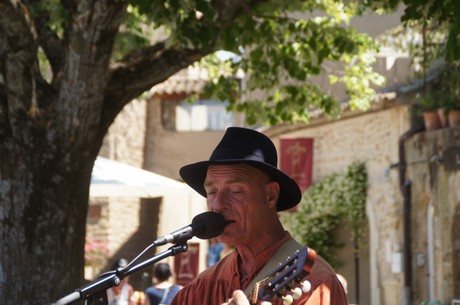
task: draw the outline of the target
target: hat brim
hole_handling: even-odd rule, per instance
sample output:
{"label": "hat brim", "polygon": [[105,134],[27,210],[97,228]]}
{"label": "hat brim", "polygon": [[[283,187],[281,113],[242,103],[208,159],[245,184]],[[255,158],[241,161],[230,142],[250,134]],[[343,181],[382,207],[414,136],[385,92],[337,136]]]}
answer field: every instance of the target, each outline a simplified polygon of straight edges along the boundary
{"label": "hat brim", "polygon": [[233,160],[208,161],[203,161],[187,165],[182,167],[179,172],[183,180],[192,188],[204,197],[208,197],[204,188],[204,183],[207,173],[208,165],[248,164],[260,169],[267,173],[276,181],[280,184],[280,192],[277,204],[277,211],[283,211],[291,208],[295,206],[300,202],[302,194],[296,182],[291,178],[279,169],[268,164],[257,161],[249,160]]}

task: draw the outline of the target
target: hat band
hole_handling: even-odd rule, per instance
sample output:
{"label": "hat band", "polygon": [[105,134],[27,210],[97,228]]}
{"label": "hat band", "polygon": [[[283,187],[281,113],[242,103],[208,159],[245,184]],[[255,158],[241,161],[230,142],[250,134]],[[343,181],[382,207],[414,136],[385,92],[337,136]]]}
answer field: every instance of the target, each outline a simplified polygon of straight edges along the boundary
{"label": "hat band", "polygon": [[237,149],[233,149],[224,147],[219,147],[214,150],[209,160],[210,162],[229,161],[242,161],[240,162],[249,161],[255,161],[269,164],[272,166],[276,167],[276,160],[275,164],[266,160],[265,159],[262,151],[258,149],[252,152],[242,151]]}

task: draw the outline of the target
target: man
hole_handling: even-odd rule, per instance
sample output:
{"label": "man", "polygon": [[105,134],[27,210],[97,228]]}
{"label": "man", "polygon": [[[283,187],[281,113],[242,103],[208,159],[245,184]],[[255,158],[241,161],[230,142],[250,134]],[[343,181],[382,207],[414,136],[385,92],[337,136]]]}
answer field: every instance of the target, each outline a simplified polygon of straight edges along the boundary
{"label": "man", "polygon": [[[248,297],[250,288],[254,286],[254,278],[259,278],[266,273],[264,266],[276,265],[280,262],[273,262],[273,257],[286,257],[292,254],[290,250],[303,248],[294,241],[289,233],[285,231],[279,220],[277,212],[289,209],[297,205],[301,198],[301,192],[296,182],[277,168],[277,154],[275,146],[270,139],[261,133],[247,128],[230,127],[208,160],[181,167],[180,174],[186,183],[207,199],[208,209],[222,214],[227,223],[223,232],[218,238],[221,242],[235,245],[235,250],[219,262],[203,272],[193,281],[178,293],[172,303],[174,305],[186,305],[249,304]],[[307,278],[311,287],[294,304],[347,305],[347,298],[342,286],[331,266],[318,255]],[[283,299],[272,299],[272,304],[283,304]]]}

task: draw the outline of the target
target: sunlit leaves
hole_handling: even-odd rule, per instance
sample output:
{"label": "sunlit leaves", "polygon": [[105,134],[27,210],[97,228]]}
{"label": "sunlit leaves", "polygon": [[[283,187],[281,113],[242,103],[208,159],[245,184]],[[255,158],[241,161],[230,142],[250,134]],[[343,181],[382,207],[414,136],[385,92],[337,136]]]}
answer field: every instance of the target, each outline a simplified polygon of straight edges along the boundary
{"label": "sunlit leaves", "polygon": [[405,26],[412,27],[416,22],[419,25],[428,24],[430,29],[436,29],[436,31],[446,31],[445,52],[441,55],[448,61],[456,61],[460,60],[460,34],[460,1],[456,0],[436,0],[432,1],[418,0],[394,0],[390,1],[382,0],[369,0],[365,3],[370,7],[394,8],[403,3],[405,6],[404,14],[401,19]]}
{"label": "sunlit leaves", "polygon": [[357,8],[357,4],[355,3],[350,2],[346,3],[344,1],[324,0],[321,2],[324,4],[324,8],[327,13],[331,16],[338,22],[343,22],[347,24],[350,22],[351,17],[353,17],[356,13]]}
{"label": "sunlit leaves", "polygon": [[185,47],[206,49],[213,48],[217,35],[219,25],[215,23],[216,12],[212,7],[210,1],[201,0],[172,0],[158,1],[130,0],[129,3],[143,16],[148,19],[153,26],[169,33],[168,44],[172,47]]}
{"label": "sunlit leaves", "polygon": [[[312,77],[325,73],[323,66],[326,61],[337,61],[343,64],[342,70],[326,71],[335,83],[340,82],[347,86],[352,109],[367,109],[375,92],[370,86],[381,85],[383,78],[373,72],[374,56],[378,48],[371,38],[351,28],[344,27],[335,19],[328,16],[304,18],[293,17],[288,14],[271,14],[270,18],[258,16],[251,18],[244,17],[239,25],[237,21],[228,30],[232,32],[240,26],[250,25],[251,31],[241,29],[239,40],[246,47],[242,50],[232,47],[240,56],[238,61],[232,60],[233,71],[246,71],[244,91],[240,93],[245,99],[236,99],[230,105],[233,110],[245,112],[248,123],[277,124],[283,122],[308,122],[312,111],[318,109],[333,118],[340,113],[339,102],[334,100],[331,96],[322,91],[320,87],[312,82]],[[258,100],[248,93],[263,89],[267,94],[263,100]],[[207,92],[211,93],[218,88],[210,88]]]}
{"label": "sunlit leaves", "polygon": [[[133,0],[129,2],[140,15],[145,15],[156,26],[162,25],[163,29],[170,33],[166,45],[173,47],[199,48],[208,51],[221,49],[232,52],[238,57],[229,59],[227,65],[214,61],[203,61],[211,72],[211,81],[205,92],[208,97],[228,101],[230,110],[245,112],[248,124],[277,124],[283,122],[308,122],[312,111],[319,111],[334,118],[340,113],[339,102],[323,91],[320,86],[312,81],[313,77],[325,73],[333,79],[335,83],[342,83],[346,85],[351,107],[355,109],[365,109],[369,107],[371,98],[375,93],[371,86],[382,84],[381,79],[372,70],[373,60],[377,47],[369,37],[347,26],[350,19],[361,8],[354,1],[287,1],[273,0],[247,5],[231,23],[223,26],[215,22],[218,18],[210,1],[175,0],[161,1],[147,1]],[[324,71],[324,62],[339,62],[343,64],[340,70]],[[239,86],[237,74],[245,73],[243,86]],[[255,98],[253,92],[264,92],[263,98]],[[224,81],[224,76],[230,79]]]}
{"label": "sunlit leaves", "polygon": [[[377,1],[360,2],[348,1],[265,1],[254,6],[248,7],[230,24],[222,28],[215,24],[216,13],[209,1],[174,0],[157,2],[129,1],[138,6],[141,12],[148,13],[152,20],[170,29],[169,45],[202,48],[207,50],[216,49],[231,51],[238,56],[238,60],[231,59],[227,68],[213,74],[215,78],[205,92],[213,97],[224,100],[230,100],[229,106],[232,110],[245,112],[249,123],[276,124],[282,122],[309,122],[311,111],[318,110],[332,117],[340,114],[339,103],[312,81],[312,77],[326,73],[331,85],[336,87],[340,83],[345,85],[351,109],[367,110],[375,93],[373,88],[384,85],[384,78],[373,71],[377,46],[371,38],[346,25],[355,13],[362,13],[366,6],[385,9],[396,8],[397,2],[382,4]],[[236,76],[241,71],[245,72],[244,85],[235,91]],[[341,69],[324,70],[324,62],[341,62]],[[264,90],[263,100],[258,100],[249,92]],[[231,75],[232,81],[224,81],[221,74]],[[222,68],[218,64],[212,66]]]}

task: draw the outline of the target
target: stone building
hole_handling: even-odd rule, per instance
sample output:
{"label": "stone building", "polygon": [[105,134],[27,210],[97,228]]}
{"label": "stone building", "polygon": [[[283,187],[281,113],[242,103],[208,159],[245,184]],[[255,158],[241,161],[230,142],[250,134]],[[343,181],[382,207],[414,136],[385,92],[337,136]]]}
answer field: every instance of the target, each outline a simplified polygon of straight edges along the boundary
{"label": "stone building", "polygon": [[[321,116],[313,117],[309,125],[286,125],[262,129],[278,146],[284,137],[313,139],[313,161],[312,175],[314,183],[342,170],[355,161],[365,161],[369,180],[366,207],[367,223],[367,245],[359,255],[359,274],[355,274],[356,268],[348,230],[342,230],[338,238],[347,245],[340,253],[344,266],[338,271],[348,278],[350,303],[362,305],[417,305],[424,301],[439,301],[443,304],[449,304],[460,296],[460,126],[428,131],[418,128],[411,115],[410,102],[414,97],[414,88],[395,87],[375,99],[370,110],[363,112],[352,112],[347,109],[339,120],[330,120]],[[232,114],[228,116],[213,101],[203,101],[192,107],[183,101],[189,94],[199,92],[206,78],[197,71],[184,75],[178,74],[154,89],[146,100],[136,101],[127,106],[110,129],[100,155],[146,169],[179,181],[179,168],[183,165],[208,158],[227,126],[244,126],[243,119]],[[155,238],[188,224],[193,216],[205,210],[205,200],[192,192],[187,195],[188,199],[179,198],[125,199],[107,199],[93,198],[88,221],[89,232],[93,234],[107,234],[113,259],[115,255],[133,256]],[[391,59],[387,56],[379,59],[376,68],[390,80],[389,86],[405,81],[408,74],[408,60],[404,58]],[[200,270],[204,269],[206,242],[200,242]],[[140,277],[136,288],[141,290]]]}
{"label": "stone building", "polygon": [[[460,281],[458,269],[460,235],[458,226],[460,203],[460,176],[458,161],[459,155],[454,151],[460,147],[460,127],[452,127],[431,131],[413,130],[409,100],[415,95],[402,90],[379,95],[368,112],[353,112],[346,110],[340,120],[330,120],[320,116],[314,117],[309,125],[293,125],[279,126],[262,130],[279,146],[282,137],[301,138],[314,138],[313,183],[342,170],[354,161],[365,161],[369,179],[366,208],[368,224],[367,245],[360,254],[359,265],[360,275],[355,274],[354,256],[349,232],[345,231],[338,237],[347,245],[340,253],[344,266],[337,271],[346,276],[349,282],[350,302],[362,304],[419,304],[423,301],[436,300],[446,303],[459,298]],[[141,105],[139,113],[145,111],[145,125],[136,133],[123,124],[124,116],[119,117],[106,138],[116,135],[119,139],[105,148],[115,149],[111,156],[106,150],[104,154],[135,165],[137,161],[129,158],[137,154],[122,154],[138,140],[144,154],[143,164],[137,165],[175,179],[179,179],[178,170],[182,165],[207,158],[221,137],[226,126],[221,126],[215,130],[176,130],[184,127],[172,127],[164,123],[165,112],[171,117],[170,103],[174,100],[180,101],[195,86],[181,87],[176,84],[173,88],[190,88],[167,93],[158,89],[149,100],[133,104]],[[120,209],[116,214],[125,222],[132,225],[139,214],[148,217],[150,240],[187,224],[194,215],[205,210],[204,202],[197,196],[194,207],[176,201],[173,214],[169,211],[164,203],[149,205],[156,208],[147,214],[142,208],[146,200],[113,203]],[[180,222],[174,213],[182,209],[189,211]],[[445,165],[443,158],[445,151],[455,156],[449,159]],[[122,241],[126,231],[120,231],[117,238]],[[204,269],[203,247],[200,270]],[[409,197],[404,186],[410,182]],[[177,83],[180,76],[169,81]],[[242,126],[237,120],[230,124]],[[131,108],[124,112],[137,112]],[[353,286],[359,282],[359,289]]]}

